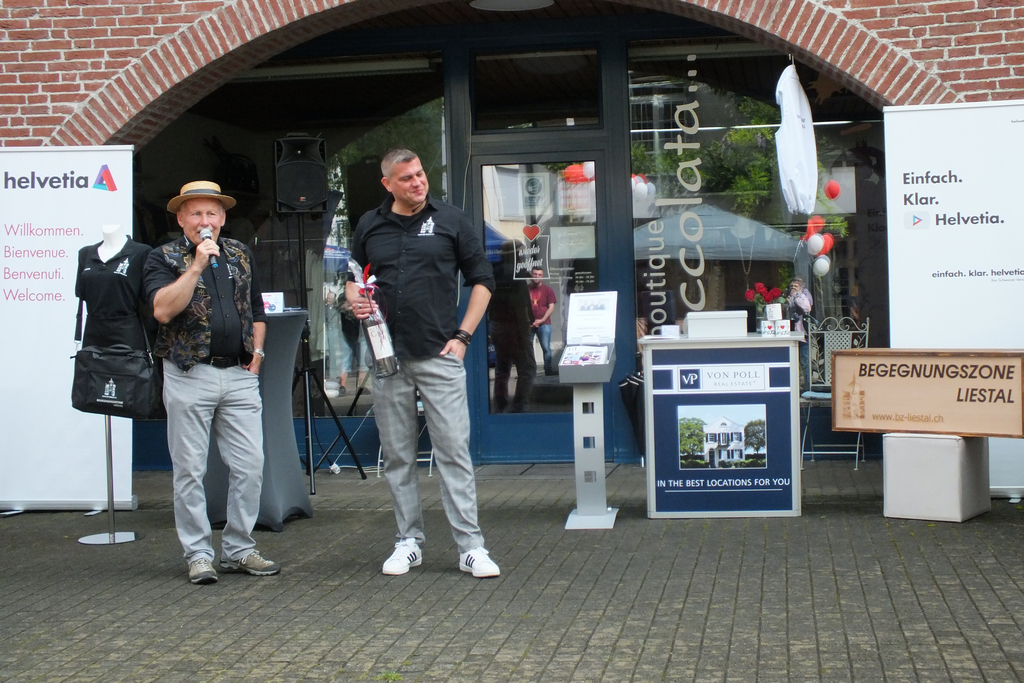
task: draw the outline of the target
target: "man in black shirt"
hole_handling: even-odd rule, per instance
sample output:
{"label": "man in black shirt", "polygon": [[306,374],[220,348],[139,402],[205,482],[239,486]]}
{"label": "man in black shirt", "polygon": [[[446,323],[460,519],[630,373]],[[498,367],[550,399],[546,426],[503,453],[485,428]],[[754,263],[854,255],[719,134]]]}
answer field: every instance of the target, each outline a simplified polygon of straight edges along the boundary
{"label": "man in black shirt", "polygon": [[259,512],[263,473],[262,407],[258,382],[266,326],[264,308],[251,253],[243,243],[219,238],[228,210],[236,200],[221,194],[219,185],[200,180],[183,186],[180,194],[167,204],[168,211],[176,214],[184,236],[149,253],[144,274],[146,289],[160,327],[154,353],[164,359],[164,402],[168,415],[167,430],[173,473],[175,524],[194,585],[217,582],[204,485],[211,433],[216,437],[220,454],[230,471],[226,523],[222,536],[221,568],[261,576],[277,574],[280,565],[260,557],[251,534]]}
{"label": "man in black shirt", "polygon": [[[417,155],[407,150],[391,150],[381,162],[382,184],[391,194],[379,208],[364,215],[357,224],[351,257],[363,267],[369,265],[400,363],[399,374],[374,380],[375,414],[384,456],[385,474],[393,495],[398,531],[396,549],[383,565],[383,574],[400,575],[421,564],[424,529],[416,462],[417,440],[417,392],[421,400],[441,481],[442,500],[460,555],[459,568],[478,577],[498,577],[500,568],[488,556],[477,520],[475,480],[469,449],[470,426],[463,358],[474,331],[484,315],[494,287],[493,273],[476,230],[461,210],[428,196],[429,183]],[[368,318],[371,304],[361,293],[361,285],[350,281],[345,292],[358,319]],[[460,271],[471,291],[462,323],[456,323]]]}

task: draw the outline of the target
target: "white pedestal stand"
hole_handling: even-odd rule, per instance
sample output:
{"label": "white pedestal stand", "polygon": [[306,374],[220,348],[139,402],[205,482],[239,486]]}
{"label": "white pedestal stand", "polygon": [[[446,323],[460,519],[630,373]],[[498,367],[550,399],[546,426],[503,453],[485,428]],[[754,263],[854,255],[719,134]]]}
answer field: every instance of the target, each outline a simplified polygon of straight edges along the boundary
{"label": "white pedestal stand", "polygon": [[136,540],[134,532],[115,532],[114,490],[113,473],[113,461],[111,423],[111,416],[105,415],[106,456],[107,464],[107,491],[108,495],[107,504],[109,527],[109,533],[85,536],[79,539],[80,544],[97,545],[107,545],[131,542]]}
{"label": "white pedestal stand", "polygon": [[576,490],[577,494],[577,508],[571,512],[565,525],[565,529],[609,529],[613,528],[618,509],[607,506],[604,435],[603,384],[574,384],[573,391],[573,416]]}

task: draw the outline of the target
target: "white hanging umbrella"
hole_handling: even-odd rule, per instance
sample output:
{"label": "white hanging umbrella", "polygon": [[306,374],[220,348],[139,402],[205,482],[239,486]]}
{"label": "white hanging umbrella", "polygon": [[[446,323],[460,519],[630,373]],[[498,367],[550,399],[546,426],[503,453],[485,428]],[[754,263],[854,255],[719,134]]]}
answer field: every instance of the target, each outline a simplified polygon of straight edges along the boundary
{"label": "white hanging umbrella", "polygon": [[783,197],[790,212],[797,214],[811,214],[815,208],[818,176],[816,148],[809,101],[799,81],[795,67],[792,63],[784,71],[777,84],[776,99],[781,108],[782,122],[776,136],[776,145]]}

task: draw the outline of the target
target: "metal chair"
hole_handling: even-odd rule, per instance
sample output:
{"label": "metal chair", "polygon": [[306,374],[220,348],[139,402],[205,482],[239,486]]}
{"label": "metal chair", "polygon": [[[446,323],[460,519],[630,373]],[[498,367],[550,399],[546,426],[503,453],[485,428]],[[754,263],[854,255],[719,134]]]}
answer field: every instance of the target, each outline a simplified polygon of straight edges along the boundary
{"label": "metal chair", "polygon": [[832,408],[832,353],[839,350],[868,348],[869,318],[861,324],[849,317],[828,317],[819,322],[809,319],[808,340],[808,361],[806,370],[810,388],[800,394],[800,407],[806,409],[805,422],[801,444],[801,458],[809,454],[814,461],[817,455],[854,455],[855,469],[864,458],[862,434],[858,431],[856,443],[815,443],[809,429],[811,408]]}

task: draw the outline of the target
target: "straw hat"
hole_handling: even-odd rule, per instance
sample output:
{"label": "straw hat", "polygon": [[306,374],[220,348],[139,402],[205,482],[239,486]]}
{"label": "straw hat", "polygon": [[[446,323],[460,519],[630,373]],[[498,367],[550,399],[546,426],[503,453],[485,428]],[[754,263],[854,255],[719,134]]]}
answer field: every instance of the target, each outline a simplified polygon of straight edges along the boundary
{"label": "straw hat", "polygon": [[190,199],[201,198],[210,198],[219,200],[222,204],[225,210],[232,208],[236,204],[236,200],[229,196],[221,194],[221,189],[219,185],[213,182],[207,181],[193,181],[181,187],[180,195],[170,200],[167,205],[167,210],[172,213],[176,213],[181,205],[181,204]]}

